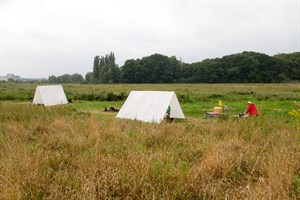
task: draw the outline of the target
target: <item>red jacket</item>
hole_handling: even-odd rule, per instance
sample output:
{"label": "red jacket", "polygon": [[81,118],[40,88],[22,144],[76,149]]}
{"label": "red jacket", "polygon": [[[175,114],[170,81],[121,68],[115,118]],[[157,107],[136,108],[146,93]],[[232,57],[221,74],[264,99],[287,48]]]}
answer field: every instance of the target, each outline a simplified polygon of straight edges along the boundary
{"label": "red jacket", "polygon": [[246,113],[249,113],[250,116],[255,116],[259,114],[257,109],[255,105],[256,104],[252,104],[252,103],[248,105],[248,110],[247,108]]}

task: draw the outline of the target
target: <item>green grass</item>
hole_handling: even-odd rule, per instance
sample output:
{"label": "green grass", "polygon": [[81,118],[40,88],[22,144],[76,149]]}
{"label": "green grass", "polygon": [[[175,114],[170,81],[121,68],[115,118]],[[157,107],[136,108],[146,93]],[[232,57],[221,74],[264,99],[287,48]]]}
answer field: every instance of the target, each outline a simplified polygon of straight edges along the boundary
{"label": "green grass", "polygon": [[[114,115],[100,112],[106,107],[113,106],[117,108],[121,107],[126,98],[132,90],[152,90],[175,91],[186,116],[191,117],[197,117],[204,118],[207,111],[211,111],[213,107],[217,106],[219,100],[222,100],[224,105],[230,108],[227,111],[230,117],[246,110],[246,102],[250,100],[256,104],[261,114],[267,115],[273,117],[287,116],[289,111],[299,109],[299,104],[293,102],[300,101],[300,84],[115,84],[93,85],[67,84],[63,84],[68,99],[72,99],[74,108],[83,111],[91,112],[100,117],[106,118]],[[36,84],[24,84],[0,83],[0,100],[16,101],[20,102],[29,101],[33,98]]]}
{"label": "green grass", "polygon": [[121,101],[114,102],[108,101],[78,101],[80,102],[76,102],[72,103],[73,107],[79,110],[99,110],[103,111],[105,107],[107,107],[111,106],[120,108],[122,106],[123,102]]}
{"label": "green grass", "polygon": [[[203,102],[221,99],[228,102],[241,101],[246,101],[250,100],[254,101],[267,100],[274,101],[294,100],[299,101],[300,92],[300,88],[299,84],[111,84],[95,85],[73,84],[63,84],[64,89],[69,99],[78,100],[89,100],[96,101],[94,100],[107,101],[118,101],[125,100],[131,90],[150,90],[171,91],[175,91],[181,103],[196,102]],[[23,101],[32,99],[36,88],[37,84],[24,84],[0,83],[0,100],[19,100]]]}
{"label": "green grass", "polygon": [[[257,106],[259,110],[260,114],[269,116],[274,118],[282,116],[288,116],[288,112],[295,109],[299,109],[299,105],[293,101],[270,101],[262,101],[254,102]],[[103,113],[104,108],[107,107],[112,106],[119,109],[122,107],[123,101],[112,102],[106,101],[82,101],[78,102],[73,102],[71,105],[78,110],[83,111],[93,112],[99,115],[105,115],[108,113]],[[186,116],[189,117],[205,118],[205,112],[212,111],[213,107],[218,106],[218,100],[213,101],[205,102],[181,103],[181,106]],[[222,101],[224,105],[228,107],[227,113],[231,116],[237,115],[237,114],[245,111],[247,107],[247,102],[241,101],[234,102],[230,102]]]}
{"label": "green grass", "polygon": [[[85,93],[98,93],[108,90],[117,95],[134,89],[161,90],[174,90],[183,100],[181,104],[187,119],[169,123],[154,124],[128,120],[115,119],[116,113],[103,113],[104,107],[111,106],[120,108],[124,100],[114,101],[97,101],[77,100],[67,105],[48,107],[31,105],[14,93],[22,87],[27,95],[34,90],[35,85],[25,84],[2,84],[0,88],[5,90],[0,94],[1,98],[10,95],[15,98],[0,102],[0,199],[298,199],[300,194],[300,133],[300,117],[290,116],[287,111],[300,109],[298,84],[246,85],[209,85],[205,84],[193,85],[186,84],[174,85],[65,85],[65,89],[71,95]],[[241,119],[233,118],[205,120],[205,112],[218,105],[219,98],[229,108],[228,112],[230,116],[246,110],[246,101],[250,100],[256,103],[261,115],[254,119]]]}

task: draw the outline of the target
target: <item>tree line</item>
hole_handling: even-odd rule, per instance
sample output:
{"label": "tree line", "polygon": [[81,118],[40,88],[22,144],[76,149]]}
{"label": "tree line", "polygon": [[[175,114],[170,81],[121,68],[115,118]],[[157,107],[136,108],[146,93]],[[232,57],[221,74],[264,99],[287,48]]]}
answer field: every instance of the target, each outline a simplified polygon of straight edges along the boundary
{"label": "tree line", "polygon": [[275,83],[300,81],[300,52],[288,54],[279,54],[271,56],[262,53],[252,52],[244,52],[225,56],[221,58],[207,59],[200,62],[190,63],[185,63],[179,60],[174,56],[169,57],[161,54],[155,54],[139,59],[130,59],[126,61],[123,66],[119,67],[115,62],[115,57],[113,52],[104,56],[95,55],[94,59],[92,72],[87,73],[84,81],[83,77],[79,78],[78,74],[68,75],[64,75],[60,77],[49,76],[49,83],[54,81],[65,83],[66,81],[82,83],[144,83]]}
{"label": "tree line", "polygon": [[84,79],[82,75],[77,73],[71,75],[69,74],[65,74],[61,76],[57,76],[57,77],[53,75],[49,76],[48,81],[48,82],[53,83],[83,83],[84,81]]}

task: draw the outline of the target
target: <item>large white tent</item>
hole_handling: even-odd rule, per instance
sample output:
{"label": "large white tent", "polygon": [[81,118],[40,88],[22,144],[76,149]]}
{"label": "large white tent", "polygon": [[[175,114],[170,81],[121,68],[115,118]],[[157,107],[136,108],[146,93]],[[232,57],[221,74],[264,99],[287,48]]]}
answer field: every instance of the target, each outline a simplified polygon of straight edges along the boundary
{"label": "large white tent", "polygon": [[171,118],[180,118],[184,119],[185,117],[182,110],[176,95],[175,92],[151,91],[131,91],[129,95],[116,117],[119,118],[123,118],[135,120],[140,120],[146,122],[153,122],[160,123],[164,118],[167,110],[170,105],[171,110],[170,115]]}
{"label": "large white tent", "polygon": [[33,100],[32,104],[42,104],[46,106],[50,106],[62,104],[67,104],[68,102],[68,101],[64,92],[62,85],[49,85],[47,86],[37,86]]}

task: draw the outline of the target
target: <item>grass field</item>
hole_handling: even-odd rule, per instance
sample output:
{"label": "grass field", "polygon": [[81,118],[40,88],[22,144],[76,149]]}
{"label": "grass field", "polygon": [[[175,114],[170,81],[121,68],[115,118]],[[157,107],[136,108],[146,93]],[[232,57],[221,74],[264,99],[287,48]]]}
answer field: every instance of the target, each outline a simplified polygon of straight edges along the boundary
{"label": "grass field", "polygon": [[[202,117],[206,111],[215,107],[220,99],[224,104],[230,108],[230,114],[236,114],[245,110],[247,101],[251,101],[255,102],[262,112],[268,115],[287,115],[288,111],[298,108],[294,101],[299,102],[300,96],[300,84],[113,84],[95,85],[73,84],[65,84],[63,86],[68,99],[74,100],[74,107],[81,109],[102,109],[106,106],[110,105],[120,107],[132,90],[150,90],[175,91],[186,115],[196,117]],[[0,100],[5,101],[14,101],[29,102],[33,97],[37,84],[2,84],[0,86]]]}
{"label": "grass field", "polygon": [[[235,84],[213,85],[202,84],[154,85],[63,85],[68,97],[74,100],[72,104],[51,107],[33,106],[28,103],[33,96],[36,84],[0,84],[0,167],[0,199],[169,199],[299,199],[300,193],[300,117],[288,114],[292,110],[300,111],[300,84],[249,84],[241,85]],[[180,101],[187,119],[171,123],[153,124],[134,121],[115,119],[115,113],[104,113],[103,108],[111,105],[119,108],[131,90],[158,90],[175,91]],[[205,120],[205,113],[218,104],[220,99],[228,108],[229,117],[245,110],[247,100],[255,102],[260,112],[259,118],[242,120],[232,117],[220,119]]]}

